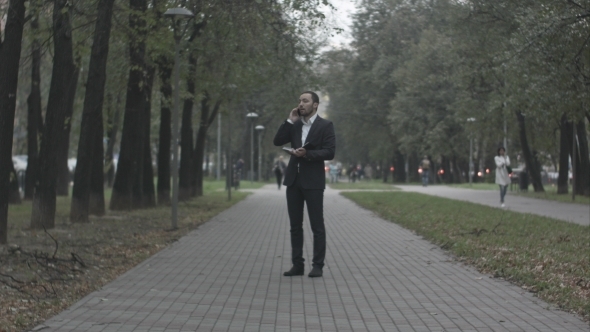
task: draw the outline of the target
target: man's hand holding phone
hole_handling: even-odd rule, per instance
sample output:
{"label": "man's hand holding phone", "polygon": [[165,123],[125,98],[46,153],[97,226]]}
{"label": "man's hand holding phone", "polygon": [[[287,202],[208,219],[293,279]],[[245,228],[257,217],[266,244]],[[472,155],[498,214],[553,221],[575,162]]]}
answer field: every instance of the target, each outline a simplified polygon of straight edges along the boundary
{"label": "man's hand holding phone", "polygon": [[289,119],[294,123],[299,120],[300,116],[299,110],[298,106],[291,111],[289,115]]}

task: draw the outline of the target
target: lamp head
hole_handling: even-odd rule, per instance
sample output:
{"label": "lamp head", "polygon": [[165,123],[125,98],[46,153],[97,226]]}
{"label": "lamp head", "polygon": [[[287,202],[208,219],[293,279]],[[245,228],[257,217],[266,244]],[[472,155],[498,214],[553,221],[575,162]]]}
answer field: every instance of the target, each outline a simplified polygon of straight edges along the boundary
{"label": "lamp head", "polygon": [[177,8],[172,8],[167,10],[163,15],[174,19],[186,19],[193,18],[194,14],[189,10],[185,8],[179,8],[181,7]]}

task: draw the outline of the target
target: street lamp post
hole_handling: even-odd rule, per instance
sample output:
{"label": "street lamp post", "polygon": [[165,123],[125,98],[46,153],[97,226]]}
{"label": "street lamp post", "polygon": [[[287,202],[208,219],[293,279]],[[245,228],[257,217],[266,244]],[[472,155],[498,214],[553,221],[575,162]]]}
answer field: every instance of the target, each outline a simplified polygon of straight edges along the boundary
{"label": "street lamp post", "polygon": [[216,174],[216,178],[218,182],[220,180],[221,172],[221,113],[217,114],[218,118],[217,139],[217,153]]}
{"label": "street lamp post", "polygon": [[195,15],[189,10],[184,8],[173,8],[167,10],[163,15],[171,18],[173,27],[175,43],[174,87],[174,106],[172,118],[173,122],[172,141],[173,145],[172,186],[171,219],[172,229],[177,229],[178,192],[178,148],[179,120],[178,116],[179,110],[179,82],[180,42],[188,27],[188,21],[183,30],[180,28],[181,20],[186,19],[191,20]]}
{"label": "street lamp post", "polygon": [[261,136],[262,132],[265,128],[264,126],[260,125],[259,125],[254,128],[258,131],[258,181],[261,181],[262,179],[262,162],[261,143]]}
{"label": "street lamp post", "polygon": [[473,158],[473,139],[470,134],[470,142],[469,161],[469,182],[470,186],[472,186],[473,178],[474,167]]}
{"label": "street lamp post", "polygon": [[258,116],[258,114],[254,112],[250,112],[245,116],[251,120],[251,136],[250,141],[251,139],[251,143],[250,170],[250,181],[253,182],[253,164],[254,166],[253,155],[254,150],[253,143],[254,121]]}
{"label": "street lamp post", "polygon": [[231,143],[231,116],[228,112],[228,117],[227,121],[228,125],[228,145],[226,151],[227,156],[226,159],[226,177],[227,181],[226,181],[228,193],[228,201],[231,201],[231,190],[234,180],[233,165],[231,153],[232,149],[231,148],[232,144]]}
{"label": "street lamp post", "polygon": [[[237,87],[235,84],[228,84],[226,87],[228,88],[230,97],[228,100],[227,117],[227,136],[226,161],[226,183],[228,194],[228,201],[231,201],[231,189],[234,181],[233,164],[232,158],[231,127],[231,114],[230,110],[232,106],[231,99]],[[221,119],[218,123],[218,127],[219,133],[221,130]],[[218,135],[218,145],[220,148],[220,142],[221,138]],[[221,116],[221,114],[218,115]]]}
{"label": "street lamp post", "polygon": [[[473,139],[471,131],[470,131],[469,135],[470,139],[470,143],[469,160],[469,182],[470,186],[472,186],[473,180],[474,167],[473,158]],[[467,119],[467,122],[474,122],[476,119],[472,117]]]}

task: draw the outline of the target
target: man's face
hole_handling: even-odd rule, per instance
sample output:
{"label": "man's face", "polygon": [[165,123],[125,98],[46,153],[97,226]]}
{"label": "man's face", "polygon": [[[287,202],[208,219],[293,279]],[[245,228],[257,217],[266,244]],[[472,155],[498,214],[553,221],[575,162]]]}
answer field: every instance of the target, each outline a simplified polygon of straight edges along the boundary
{"label": "man's face", "polygon": [[299,99],[299,103],[298,107],[301,115],[305,117],[311,115],[318,106],[318,104],[313,102],[311,94],[307,93],[305,93],[301,95]]}

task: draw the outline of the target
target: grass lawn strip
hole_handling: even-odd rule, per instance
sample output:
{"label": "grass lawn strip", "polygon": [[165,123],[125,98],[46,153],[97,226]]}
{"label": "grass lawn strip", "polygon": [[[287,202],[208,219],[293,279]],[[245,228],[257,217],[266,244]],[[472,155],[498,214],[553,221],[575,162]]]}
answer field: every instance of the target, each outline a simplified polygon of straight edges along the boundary
{"label": "grass lawn strip", "polygon": [[375,212],[385,219],[396,223],[419,234],[428,240],[453,253],[459,260],[475,266],[480,272],[510,281],[535,294],[540,298],[561,308],[566,311],[578,314],[586,321],[590,321],[590,228],[588,227],[529,214],[523,214],[466,202],[408,192],[347,192],[341,194],[364,207]]}
{"label": "grass lawn strip", "polygon": [[340,190],[400,190],[391,183],[384,183],[381,181],[358,181],[356,182],[346,182],[328,183],[328,186],[333,189]]}
{"label": "grass lawn strip", "polygon": [[[510,191],[510,186],[509,188],[508,195],[513,195],[530,198],[548,200],[569,203],[586,205],[590,206],[590,196],[584,196],[576,195],[575,200],[572,200],[571,185],[569,188],[568,194],[557,194],[557,186],[549,184],[544,186],[545,192],[534,192],[531,184],[528,191],[518,191],[516,186],[514,191]],[[481,190],[494,190],[499,191],[499,188],[497,184],[487,183],[474,183],[470,186],[467,182],[462,184],[450,184],[447,186],[459,188]]]}
{"label": "grass lawn strip", "polygon": [[246,197],[249,193],[238,191],[232,192],[232,202],[227,202],[227,193],[217,190],[225,185],[222,181],[204,184],[204,196],[179,203],[177,230],[171,231],[170,207],[166,206],[130,211],[108,211],[104,217],[92,217],[89,224],[71,224],[68,217],[71,197],[57,197],[56,227],[47,232],[30,230],[31,202],[9,206],[9,218],[8,245],[0,247],[0,331],[24,331],[38,325],[46,319],[62,311],[88,294],[96,290],[175,241],[222,211]]}

